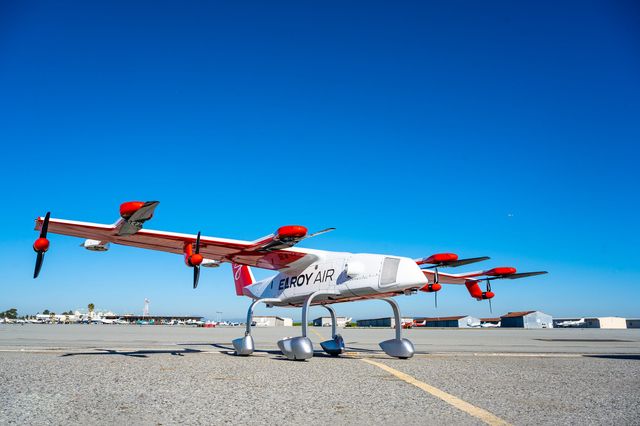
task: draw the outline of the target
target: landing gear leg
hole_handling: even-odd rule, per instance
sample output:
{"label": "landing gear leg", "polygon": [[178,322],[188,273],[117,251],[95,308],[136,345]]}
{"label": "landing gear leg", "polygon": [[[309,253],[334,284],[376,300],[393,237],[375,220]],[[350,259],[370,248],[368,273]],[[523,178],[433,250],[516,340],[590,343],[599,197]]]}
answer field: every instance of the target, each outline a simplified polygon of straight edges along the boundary
{"label": "landing gear leg", "polygon": [[250,306],[247,313],[246,325],[246,329],[244,337],[238,338],[233,340],[233,345],[235,349],[236,355],[242,356],[246,356],[251,355],[254,351],[254,341],[251,335],[251,326],[253,315],[253,311],[256,304],[260,303],[267,303],[280,302],[280,299],[266,298],[264,299],[258,299],[253,301]]}
{"label": "landing gear leg", "polygon": [[336,333],[337,323],[336,314],[333,308],[328,305],[322,305],[330,312],[332,324],[332,339],[320,343],[321,346],[326,353],[333,356],[337,356],[344,352],[345,346],[342,336]]}
{"label": "landing gear leg", "polygon": [[400,313],[398,305],[396,301],[392,299],[381,299],[390,304],[394,312],[395,324],[395,339],[392,339],[384,341],[379,344],[382,349],[387,355],[403,359],[411,358],[415,352],[413,344],[407,339],[403,339],[401,336],[402,327]]}
{"label": "landing gear leg", "polygon": [[318,291],[309,295],[303,306],[302,315],[302,336],[287,338],[278,341],[278,346],[284,355],[291,360],[305,360],[311,358],[313,355],[313,346],[311,340],[307,337],[308,319],[308,311],[312,301],[316,297],[320,295],[335,294],[334,292],[322,291]]}

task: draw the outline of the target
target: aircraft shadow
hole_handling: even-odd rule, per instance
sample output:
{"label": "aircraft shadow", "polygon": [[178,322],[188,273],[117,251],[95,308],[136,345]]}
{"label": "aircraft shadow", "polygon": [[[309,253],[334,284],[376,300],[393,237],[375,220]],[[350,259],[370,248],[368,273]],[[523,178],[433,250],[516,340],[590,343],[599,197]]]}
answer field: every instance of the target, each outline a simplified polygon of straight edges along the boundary
{"label": "aircraft shadow", "polygon": [[590,355],[584,355],[584,357],[595,358],[609,359],[632,360],[640,360],[640,354],[594,354]]}
{"label": "aircraft shadow", "polygon": [[199,353],[203,352],[201,350],[193,349],[160,350],[147,350],[125,351],[121,351],[109,349],[95,349],[100,352],[74,352],[61,355],[61,357],[78,356],[103,356],[116,355],[140,358],[148,358],[149,355],[157,355],[168,354],[176,356],[183,356],[186,354]]}
{"label": "aircraft shadow", "polygon": [[[265,350],[255,349],[253,353],[262,353],[276,356],[275,357],[274,360],[292,361],[285,357],[280,350]],[[209,344],[209,346],[215,347],[219,349],[223,349],[227,351],[221,353],[228,356],[236,356],[234,347],[229,346],[225,346],[220,344]],[[330,355],[321,350],[314,350],[313,358],[334,358],[349,359],[344,357],[338,357]]]}

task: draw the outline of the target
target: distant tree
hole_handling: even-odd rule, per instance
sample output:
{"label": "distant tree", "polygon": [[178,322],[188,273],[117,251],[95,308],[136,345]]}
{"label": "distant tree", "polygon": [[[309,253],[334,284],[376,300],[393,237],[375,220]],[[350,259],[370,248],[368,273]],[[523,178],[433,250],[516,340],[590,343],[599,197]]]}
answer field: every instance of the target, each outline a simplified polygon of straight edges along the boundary
{"label": "distant tree", "polygon": [[88,305],[89,317],[92,318],[93,318],[93,313],[95,306],[93,303],[89,303]]}
{"label": "distant tree", "polygon": [[17,310],[16,308],[12,308],[8,310],[3,312],[0,312],[0,317],[4,318],[15,319],[17,318]]}
{"label": "distant tree", "polygon": [[44,315],[49,315],[50,313],[51,312],[47,309],[46,309],[41,313]]}

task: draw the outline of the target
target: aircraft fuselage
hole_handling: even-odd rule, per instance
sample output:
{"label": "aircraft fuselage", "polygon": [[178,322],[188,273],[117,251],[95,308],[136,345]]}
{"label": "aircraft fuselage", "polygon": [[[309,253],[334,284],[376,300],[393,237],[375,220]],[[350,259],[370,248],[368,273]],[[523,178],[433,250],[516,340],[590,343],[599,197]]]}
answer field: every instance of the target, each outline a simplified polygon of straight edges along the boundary
{"label": "aircraft fuselage", "polygon": [[384,297],[424,286],[427,280],[415,261],[409,258],[372,254],[359,254],[316,251],[319,260],[300,270],[293,268],[245,287],[244,294],[255,299],[270,298],[280,299],[282,303],[272,303],[278,306],[299,306],[310,294],[320,291],[331,293],[314,299],[314,303],[333,302],[342,302],[363,299]]}

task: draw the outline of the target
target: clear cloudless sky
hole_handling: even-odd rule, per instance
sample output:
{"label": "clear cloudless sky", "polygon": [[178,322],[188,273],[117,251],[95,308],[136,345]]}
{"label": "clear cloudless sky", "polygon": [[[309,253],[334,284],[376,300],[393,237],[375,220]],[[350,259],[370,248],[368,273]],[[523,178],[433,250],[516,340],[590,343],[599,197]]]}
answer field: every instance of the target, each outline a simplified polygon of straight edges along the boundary
{"label": "clear cloudless sky", "polygon": [[[595,1],[573,2],[506,1],[378,2],[59,1],[3,1],[0,6],[0,310],[16,307],[21,314],[83,308],[90,302],[105,310],[141,313],[144,297],[151,300],[151,313],[243,317],[250,301],[235,295],[229,264],[203,272],[198,290],[191,289],[192,273],[180,256],[118,246],[103,254],[80,249],[80,239],[53,235],[40,279],[33,281],[33,219],[51,209],[53,217],[113,224],[121,201],[161,200],[149,228],[249,240],[258,238],[285,224],[305,224],[311,231],[334,225],[338,231],[304,242],[303,247],[421,257],[447,250],[463,256],[492,256],[484,266],[514,265],[520,270],[549,270],[548,276],[495,283],[494,314],[535,308],[557,316],[598,315],[640,316],[639,148],[640,136],[640,16],[638,2]],[[473,301],[462,286],[445,286],[435,311],[431,294],[398,298],[405,315],[489,314],[488,304]],[[386,303],[371,301],[336,306],[339,314],[358,318],[391,315]],[[300,317],[299,311],[262,309],[256,312]]]}

